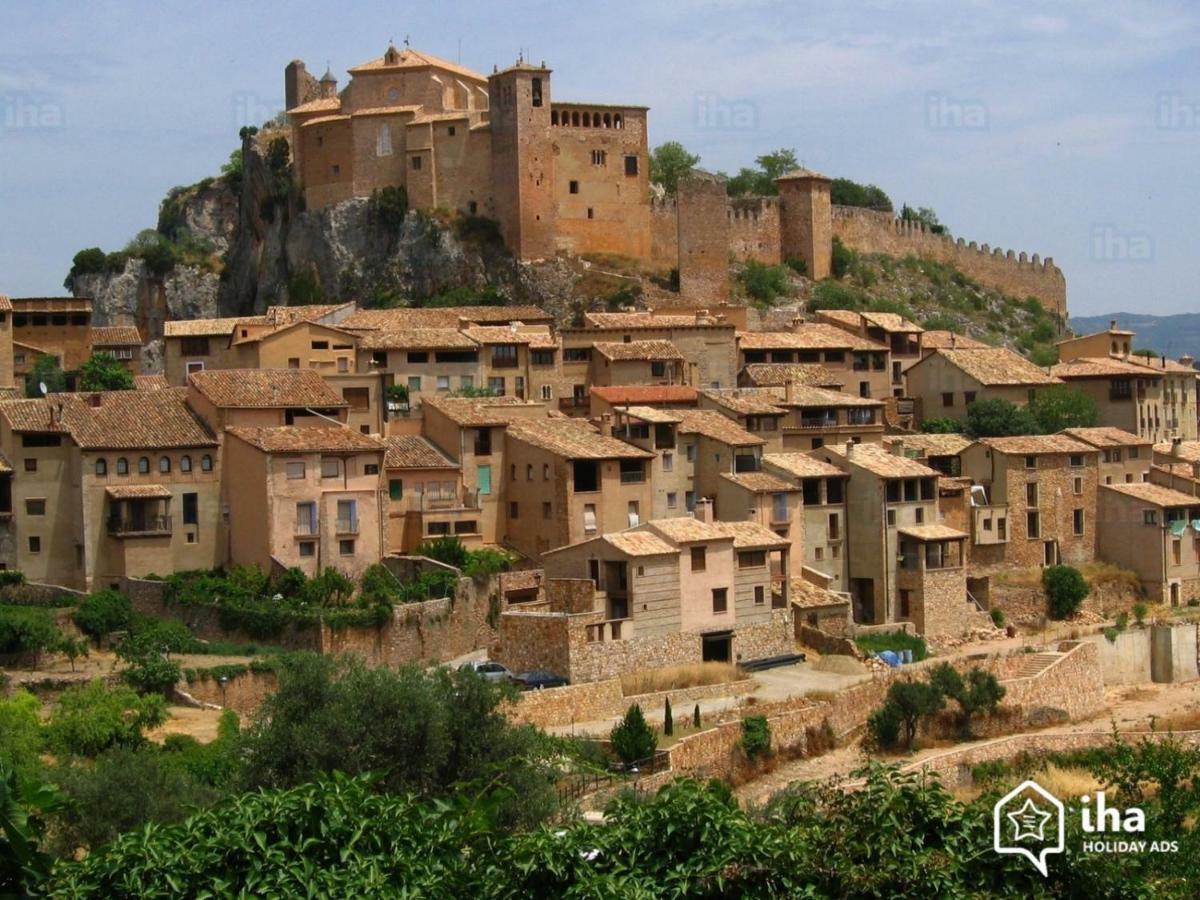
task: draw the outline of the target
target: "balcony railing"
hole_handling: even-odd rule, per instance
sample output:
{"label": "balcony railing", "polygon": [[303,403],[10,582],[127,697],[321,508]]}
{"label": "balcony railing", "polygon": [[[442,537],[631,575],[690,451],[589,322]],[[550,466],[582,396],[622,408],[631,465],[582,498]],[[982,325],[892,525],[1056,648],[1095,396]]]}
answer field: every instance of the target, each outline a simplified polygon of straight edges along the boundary
{"label": "balcony railing", "polygon": [[111,516],[108,521],[108,533],[115,535],[166,535],[172,532],[172,517],[168,515],[149,515],[138,518]]}
{"label": "balcony railing", "polygon": [[456,510],[469,510],[476,511],[480,509],[478,492],[474,491],[462,492],[461,498],[457,496],[431,495],[427,493],[413,496],[410,500],[410,509],[418,509],[423,512],[449,511]]}
{"label": "balcony railing", "polygon": [[827,429],[837,427],[838,423],[836,417],[802,417],[800,419],[800,428],[820,428]]}
{"label": "balcony railing", "polygon": [[606,620],[586,626],[586,638],[588,643],[597,642],[617,641],[632,637],[633,625],[632,618]]}

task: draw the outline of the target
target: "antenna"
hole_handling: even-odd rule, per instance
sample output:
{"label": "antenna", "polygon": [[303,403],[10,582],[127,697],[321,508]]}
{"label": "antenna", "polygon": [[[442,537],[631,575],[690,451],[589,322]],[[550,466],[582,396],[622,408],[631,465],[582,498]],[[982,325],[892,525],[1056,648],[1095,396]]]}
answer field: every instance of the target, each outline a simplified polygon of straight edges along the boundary
{"label": "antenna", "polygon": [[43,397],[47,396],[49,392],[46,384],[44,381],[40,381],[38,386],[40,392]]}

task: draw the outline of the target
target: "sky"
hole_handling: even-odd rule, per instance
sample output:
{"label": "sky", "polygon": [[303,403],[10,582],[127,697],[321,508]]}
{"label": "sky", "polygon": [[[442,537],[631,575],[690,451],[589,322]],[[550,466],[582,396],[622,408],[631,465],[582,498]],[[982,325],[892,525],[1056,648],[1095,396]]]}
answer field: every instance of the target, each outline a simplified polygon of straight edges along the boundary
{"label": "sky", "polygon": [[329,63],[344,87],[347,68],[382,55],[390,38],[487,73],[524,55],[553,67],[550,90],[555,99],[649,105],[651,145],[676,139],[700,156],[705,169],[733,171],[765,152],[787,146],[811,169],[881,186],[897,204],[931,207],[956,237],[1053,258],[1066,274],[1072,314],[1199,312],[1200,4],[1185,2],[922,2],[657,2],[649,3],[453,2],[419,3],[289,0],[178,2],[8,0],[0,40],[0,293],[16,296],[59,295],[74,252],[91,245],[114,251],[154,221],[166,190],[216,173],[237,143],[238,128],[272,117],[283,105],[283,69],[297,57],[319,76]]}

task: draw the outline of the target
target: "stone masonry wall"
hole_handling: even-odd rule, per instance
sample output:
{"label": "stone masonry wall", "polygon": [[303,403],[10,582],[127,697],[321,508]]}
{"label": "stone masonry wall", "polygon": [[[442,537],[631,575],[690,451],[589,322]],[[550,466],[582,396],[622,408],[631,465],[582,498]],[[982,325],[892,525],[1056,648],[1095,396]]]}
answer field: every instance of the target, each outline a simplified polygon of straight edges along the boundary
{"label": "stone masonry wall", "polygon": [[894,256],[916,255],[953,266],[980,282],[1017,298],[1037,297],[1050,312],[1065,319],[1067,315],[1066,281],[1062,272],[1048,256],[1044,261],[1035,253],[1030,259],[1025,252],[1016,253],[928,232],[922,226],[902,222],[889,213],[856,208],[835,206],[832,214],[834,234],[848,247],[864,252],[888,254]]}
{"label": "stone masonry wall", "polygon": [[210,676],[201,675],[186,684],[186,690],[189,695],[198,701],[235,710],[241,718],[251,716],[257,711],[267,696],[275,691],[277,686],[276,675],[272,672],[261,672],[247,671],[229,679],[223,690],[218,679]]}

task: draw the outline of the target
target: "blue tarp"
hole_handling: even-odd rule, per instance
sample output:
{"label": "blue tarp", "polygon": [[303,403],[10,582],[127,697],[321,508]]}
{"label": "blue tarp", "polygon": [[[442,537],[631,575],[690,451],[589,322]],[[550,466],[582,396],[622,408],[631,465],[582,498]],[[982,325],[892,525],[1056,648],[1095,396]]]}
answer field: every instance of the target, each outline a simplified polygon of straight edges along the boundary
{"label": "blue tarp", "polygon": [[895,651],[881,651],[875,655],[890,667],[901,667],[903,660],[901,654]]}

